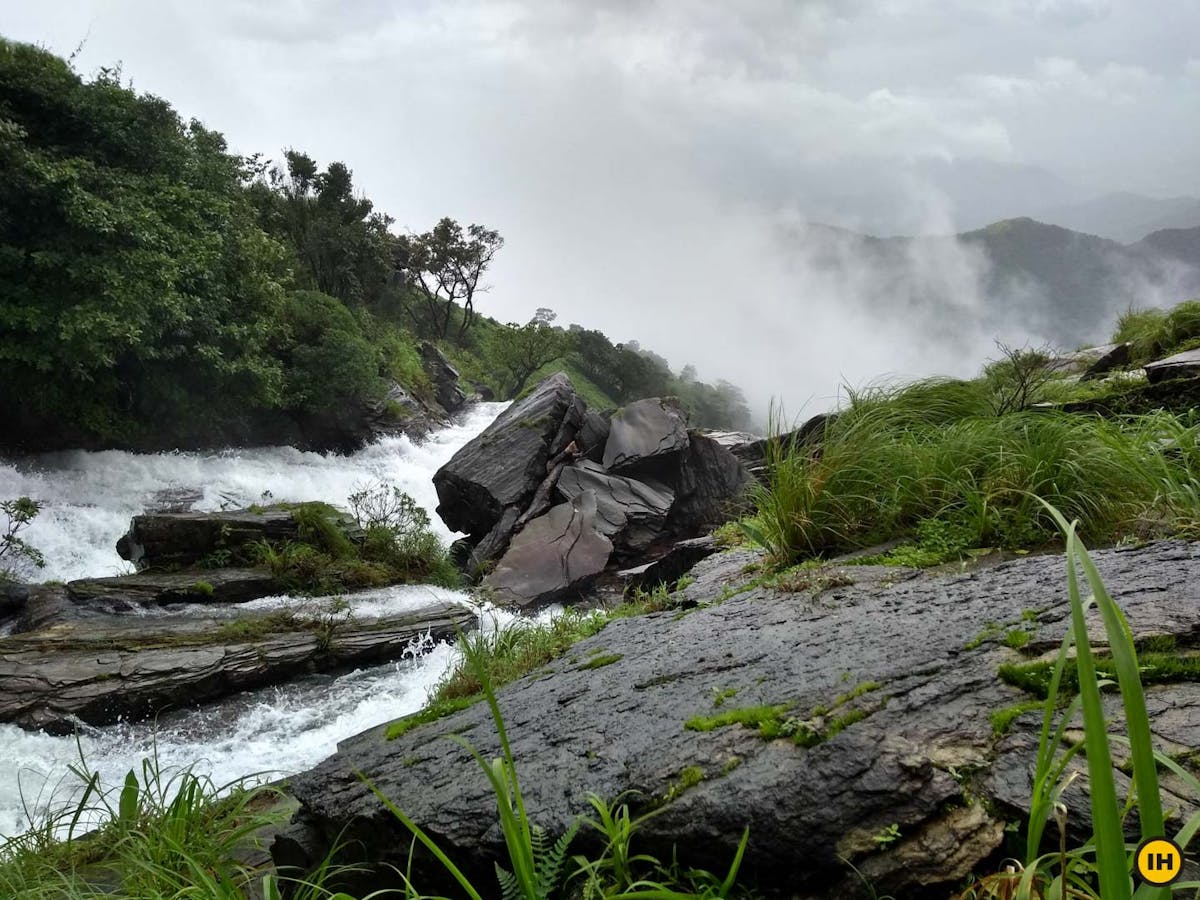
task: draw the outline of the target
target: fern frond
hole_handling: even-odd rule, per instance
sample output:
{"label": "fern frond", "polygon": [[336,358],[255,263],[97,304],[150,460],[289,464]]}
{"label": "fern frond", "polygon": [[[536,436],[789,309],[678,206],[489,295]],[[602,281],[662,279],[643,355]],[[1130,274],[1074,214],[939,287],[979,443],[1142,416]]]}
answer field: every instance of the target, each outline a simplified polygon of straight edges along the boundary
{"label": "fern frond", "polygon": [[550,848],[545,845],[547,837],[543,829],[536,829],[543,841],[538,850],[536,872],[540,895],[550,897],[559,886],[569,847],[579,830],[580,823],[577,818]]}
{"label": "fern frond", "polygon": [[502,900],[522,900],[521,895],[521,887],[519,882],[513,874],[496,863],[495,867],[497,878],[501,888],[501,896]]}

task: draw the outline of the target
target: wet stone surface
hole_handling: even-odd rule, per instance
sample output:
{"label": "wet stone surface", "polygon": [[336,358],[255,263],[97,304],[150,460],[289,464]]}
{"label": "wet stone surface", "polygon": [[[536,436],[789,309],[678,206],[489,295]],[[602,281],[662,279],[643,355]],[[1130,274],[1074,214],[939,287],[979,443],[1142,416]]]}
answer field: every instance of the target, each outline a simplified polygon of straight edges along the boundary
{"label": "wet stone surface", "polygon": [[[642,849],[668,859],[675,846],[681,861],[719,869],[732,855],[744,827],[751,835],[743,874],[764,886],[800,896],[856,896],[860,883],[838,856],[859,867],[879,892],[909,897],[926,885],[953,882],[1001,851],[1004,823],[1019,820],[1028,805],[1028,783],[1039,720],[1027,714],[1001,739],[993,731],[990,714],[1030,697],[997,678],[997,666],[1057,648],[1068,619],[1064,564],[1060,556],[1029,557],[966,574],[933,574],[878,567],[845,567],[793,594],[748,585],[757,555],[733,550],[703,560],[691,573],[696,580],[681,593],[699,608],[618,620],[547,667],[498,692],[531,817],[554,834],[587,808],[589,790],[610,799],[633,789],[642,805],[666,803],[644,827]],[[282,863],[320,857],[340,836],[363,858],[404,866],[410,839],[358,778],[359,771],[431,833],[459,863],[487,878],[503,847],[492,793],[470,756],[443,736],[464,733],[490,759],[499,749],[487,709],[477,706],[387,741],[374,731],[343,742],[337,755],[291,781],[302,811],[275,855]],[[1137,637],[1171,633],[1182,647],[1200,643],[1200,545],[1161,541],[1136,550],[1096,552],[1093,556]],[[1152,685],[1147,693],[1157,735],[1179,746],[1200,747],[1200,685]],[[691,731],[686,721],[761,705],[776,705],[820,736],[806,747],[738,725]],[[1086,780],[1079,781],[1067,795],[1072,822],[1086,818]],[[1019,652],[1002,643],[1008,629],[1027,630],[1030,642]],[[681,773],[692,766],[703,774],[698,784],[680,789]],[[585,661],[601,653],[615,658],[610,664],[588,668]],[[875,837],[894,826],[899,836],[882,847]]]}

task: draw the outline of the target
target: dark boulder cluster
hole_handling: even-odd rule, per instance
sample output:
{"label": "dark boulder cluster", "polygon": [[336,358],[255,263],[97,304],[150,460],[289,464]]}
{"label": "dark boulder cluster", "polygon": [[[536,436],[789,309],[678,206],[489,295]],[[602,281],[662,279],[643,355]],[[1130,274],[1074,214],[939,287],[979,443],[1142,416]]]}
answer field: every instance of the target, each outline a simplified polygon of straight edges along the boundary
{"label": "dark boulder cluster", "polygon": [[631,403],[608,416],[589,409],[563,373],[545,379],[453,457],[433,478],[440,502],[437,511],[448,526],[469,535],[459,544],[459,558],[493,590],[499,600],[524,606],[564,599],[586,587],[610,565],[628,565],[662,554],[676,541],[697,536],[735,516],[752,475],[746,465],[722,442],[688,426],[686,413],[674,398],[651,398]]}

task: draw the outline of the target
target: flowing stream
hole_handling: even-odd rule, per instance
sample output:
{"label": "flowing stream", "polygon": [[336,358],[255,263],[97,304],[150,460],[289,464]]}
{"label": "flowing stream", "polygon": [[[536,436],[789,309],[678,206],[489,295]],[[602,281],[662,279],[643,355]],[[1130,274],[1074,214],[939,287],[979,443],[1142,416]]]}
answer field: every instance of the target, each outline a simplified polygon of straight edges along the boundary
{"label": "flowing stream", "polygon": [[[274,501],[324,500],[341,506],[356,488],[382,480],[399,486],[429,512],[433,526],[445,540],[452,536],[433,512],[437,500],[431,480],[434,471],[495,418],[506,404],[477,404],[458,422],[416,446],[405,437],[386,438],[348,457],[276,447],[193,453],[64,452],[0,461],[0,498],[29,496],[44,503],[43,511],[22,535],[47,557],[36,578],[66,580],[132,571],[114,549],[134,514],[168,504],[202,510],[245,507],[255,502]],[[0,836],[21,832],[48,807],[67,803],[82,787],[68,768],[82,757],[108,788],[120,784],[126,772],[154,753],[164,770],[190,767],[222,784],[259,772],[276,777],[301,771],[334,752],[337,742],[376,724],[417,710],[455,657],[451,646],[418,643],[403,660],[334,677],[320,676],[242,694],[201,708],[163,716],[157,723],[125,723],[99,728],[82,728],[78,738],[53,737],[0,723]],[[434,599],[469,601],[464,593],[431,586],[396,586],[349,597],[357,616],[380,617],[408,610]],[[254,608],[290,602],[292,598],[269,598],[244,605]],[[506,616],[492,611],[483,624],[491,627]]]}

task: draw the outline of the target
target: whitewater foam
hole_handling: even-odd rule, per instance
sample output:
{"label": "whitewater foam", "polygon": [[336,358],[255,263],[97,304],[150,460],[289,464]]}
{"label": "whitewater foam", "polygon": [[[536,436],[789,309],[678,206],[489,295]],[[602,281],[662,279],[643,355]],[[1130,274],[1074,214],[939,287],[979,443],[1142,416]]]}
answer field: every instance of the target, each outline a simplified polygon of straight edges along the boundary
{"label": "whitewater foam", "polygon": [[[155,723],[122,723],[102,728],[82,727],[78,738],[31,733],[12,725],[0,725],[0,754],[7,763],[0,771],[0,836],[21,832],[48,809],[70,804],[83,785],[68,769],[83,758],[106,786],[119,785],[130,768],[140,771],[142,760],[155,755],[165,770],[189,767],[223,785],[253,774],[273,779],[308,768],[335,751],[337,742],[378,724],[418,710],[455,659],[453,647],[425,640],[415,642],[401,661],[329,677],[316,677],[243,694],[201,708],[164,715]],[[324,500],[338,505],[363,484],[383,480],[399,486],[425,508],[442,539],[453,537],[433,513],[436,497],[431,480],[433,472],[497,416],[505,404],[479,404],[458,423],[415,445],[405,437],[384,439],[350,456],[304,452],[286,446],[205,453],[64,452],[0,461],[0,498],[30,496],[44,503],[42,513],[23,535],[46,555],[46,565],[37,578],[62,580],[116,574],[130,570],[115,552],[115,541],[127,530],[130,519],[166,493],[197,497],[191,508],[201,510],[244,507],[262,500],[265,491],[276,501]],[[359,618],[387,618],[436,600],[470,603],[465,593],[424,585],[385,588],[348,596],[351,610]],[[240,609],[265,610],[298,602],[283,595],[240,605]],[[514,616],[487,608],[480,613],[483,628],[503,627]],[[212,616],[216,609],[191,606],[171,612]]]}
{"label": "whitewater foam", "polygon": [[115,543],[128,528],[131,517],[155,506],[164,495],[197,495],[190,508],[201,511],[240,508],[268,499],[274,502],[321,500],[343,506],[351,492],[381,479],[402,488],[429,512],[434,528],[444,540],[453,535],[432,512],[438,501],[431,480],[435,471],[502,411],[506,404],[490,403],[475,405],[460,421],[417,445],[404,436],[385,438],[349,456],[301,451],[291,447],[263,447],[220,451],[141,454],[119,451],[71,451],[0,460],[0,499],[29,496],[43,504],[42,511],[22,536],[46,556],[46,568],[28,574],[42,580],[65,580],[121,574],[132,570],[116,553]]}

